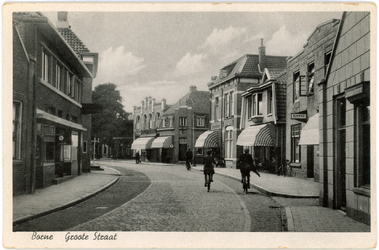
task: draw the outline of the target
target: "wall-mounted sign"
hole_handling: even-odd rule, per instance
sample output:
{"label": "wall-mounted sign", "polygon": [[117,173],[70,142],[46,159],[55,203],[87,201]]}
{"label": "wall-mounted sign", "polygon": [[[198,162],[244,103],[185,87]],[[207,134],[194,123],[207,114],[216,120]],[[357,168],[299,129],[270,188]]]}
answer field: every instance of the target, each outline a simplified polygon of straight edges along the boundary
{"label": "wall-mounted sign", "polygon": [[64,140],[64,136],[62,135],[59,136],[59,141],[63,141]]}
{"label": "wall-mounted sign", "polygon": [[298,120],[306,120],[307,118],[307,114],[291,113],[291,119]]}

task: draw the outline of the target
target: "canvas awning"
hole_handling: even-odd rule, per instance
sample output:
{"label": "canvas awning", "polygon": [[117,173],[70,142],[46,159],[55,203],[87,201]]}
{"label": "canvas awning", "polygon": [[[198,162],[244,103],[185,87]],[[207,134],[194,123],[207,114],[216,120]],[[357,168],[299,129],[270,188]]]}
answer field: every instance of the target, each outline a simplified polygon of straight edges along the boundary
{"label": "canvas awning", "polygon": [[301,145],[318,145],[319,143],[319,113],[317,113],[309,119],[307,123],[303,128],[301,131],[300,136],[300,140],[298,144]]}
{"label": "canvas awning", "polygon": [[53,124],[55,124],[67,127],[72,129],[84,131],[87,131],[87,128],[84,127],[80,124],[72,122],[48,113],[44,111],[37,109],[36,108],[37,120],[37,121],[41,122],[41,121]]}
{"label": "canvas awning", "polygon": [[196,139],[195,147],[202,148],[215,148],[219,147],[219,144],[218,131],[206,131],[198,137],[197,141]]}
{"label": "canvas awning", "polygon": [[243,130],[239,136],[238,137],[238,141],[237,139],[236,145],[245,146],[262,146],[273,147],[274,143],[271,135],[269,126],[266,124],[263,125],[251,126]]}
{"label": "canvas awning", "polygon": [[151,148],[168,148],[172,147],[172,137],[170,136],[166,137],[158,137],[155,139],[154,140],[151,145]]}
{"label": "canvas awning", "polygon": [[132,149],[150,149],[152,143],[154,139],[154,137],[142,137],[144,138],[139,138],[133,141],[131,148]]}

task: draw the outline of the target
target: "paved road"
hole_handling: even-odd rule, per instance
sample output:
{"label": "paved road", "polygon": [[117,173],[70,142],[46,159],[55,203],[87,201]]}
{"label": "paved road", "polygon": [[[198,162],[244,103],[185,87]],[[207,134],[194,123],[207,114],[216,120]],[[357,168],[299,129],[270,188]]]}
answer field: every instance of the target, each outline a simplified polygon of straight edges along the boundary
{"label": "paved road", "polygon": [[194,170],[188,171],[177,165],[147,165],[122,161],[102,162],[104,166],[114,167],[123,175],[116,184],[98,195],[78,205],[18,226],[15,231],[153,231],[190,232],[241,232],[245,231],[262,232],[281,232],[283,227],[281,209],[277,202],[256,190],[251,189],[249,194],[245,194],[242,189],[242,184],[237,181],[219,175],[215,176],[209,194],[204,186],[204,177],[202,172]]}

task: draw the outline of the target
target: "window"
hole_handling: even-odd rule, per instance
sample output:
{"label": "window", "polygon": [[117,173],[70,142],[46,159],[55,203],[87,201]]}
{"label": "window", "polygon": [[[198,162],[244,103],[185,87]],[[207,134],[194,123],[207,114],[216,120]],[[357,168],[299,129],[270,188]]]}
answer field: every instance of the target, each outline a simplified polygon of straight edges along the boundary
{"label": "window", "polygon": [[72,79],[71,80],[70,95],[73,98],[75,98],[75,94],[77,89],[77,81],[76,76],[75,78],[72,74],[71,77]]}
{"label": "window", "polygon": [[293,75],[293,100],[294,102],[298,100],[299,100],[300,90],[300,72],[298,72]]}
{"label": "window", "polygon": [[56,86],[56,87],[59,91],[61,88],[61,66],[57,64],[56,67],[56,76],[55,74],[56,78],[55,80]]}
{"label": "window", "polygon": [[47,82],[49,83],[49,72],[50,68],[49,65],[50,61],[50,57],[47,53],[46,50],[43,49],[42,54],[42,79]]}
{"label": "window", "polygon": [[269,89],[267,92],[267,114],[271,114],[272,112],[272,106],[273,102],[272,95],[272,89]]}
{"label": "window", "polygon": [[203,153],[203,148],[196,148],[196,154],[198,155],[202,155]]}
{"label": "window", "polygon": [[331,56],[331,51],[329,52],[327,52],[324,57],[324,66],[325,64],[324,69],[324,76],[326,76],[328,67],[330,62]]}
{"label": "window", "polygon": [[230,126],[226,128],[225,135],[225,158],[232,158],[233,156],[232,157],[233,152],[232,148],[233,142],[233,127],[230,127]]}
{"label": "window", "polygon": [[153,122],[154,122],[152,118],[152,114],[149,114],[149,129],[151,129],[155,126],[153,126]]}
{"label": "window", "polygon": [[253,95],[253,101],[252,99],[253,105],[252,111],[254,113],[251,115],[255,116],[258,115],[262,115],[263,106],[262,97],[262,93],[258,93]]}
{"label": "window", "polygon": [[230,108],[229,112],[230,116],[233,116],[234,114],[234,105],[233,107],[234,103],[234,95],[233,90],[231,93],[230,91],[229,98],[229,110]]}
{"label": "window", "polygon": [[301,158],[300,151],[300,146],[298,145],[300,138],[300,136],[301,124],[299,124],[291,126],[291,146],[292,158],[292,162],[300,162]]}
{"label": "window", "polygon": [[214,116],[214,120],[218,120],[219,118],[219,97],[215,97],[215,103]]}
{"label": "window", "polygon": [[229,93],[226,93],[224,96],[224,116],[225,118],[229,117]]}
{"label": "window", "polygon": [[148,124],[147,121],[147,115],[144,115],[144,120],[143,129],[147,129]]}
{"label": "window", "polygon": [[205,125],[205,118],[203,117],[197,117],[196,120],[197,122],[196,123],[197,127],[204,127]]}
{"label": "window", "polygon": [[65,90],[67,95],[70,95],[71,89],[71,75],[67,70],[66,77],[66,90]]}
{"label": "window", "polygon": [[370,146],[371,142],[370,131],[370,106],[360,104],[360,105],[356,106],[355,110],[356,114],[355,116],[356,132],[357,150],[356,165],[357,168],[356,173],[356,187],[363,187],[370,188]]}
{"label": "window", "polygon": [[82,148],[83,153],[87,153],[87,141],[83,141],[83,150]]}
{"label": "window", "polygon": [[179,126],[187,126],[187,117],[180,117],[179,120]]}
{"label": "window", "polygon": [[20,159],[20,155],[21,137],[21,106],[22,108],[21,102],[13,102],[13,134],[12,147],[13,151],[12,152],[13,159]]}
{"label": "window", "polygon": [[252,96],[249,96],[247,99],[247,110],[248,118],[249,118],[253,115],[252,112]]}
{"label": "window", "polygon": [[55,142],[45,142],[45,160],[48,161],[53,161],[55,158]]}
{"label": "window", "polygon": [[314,92],[314,79],[315,67],[314,63],[309,63],[311,64],[308,64],[307,74],[307,78],[309,82],[308,87],[308,94],[313,94]]}

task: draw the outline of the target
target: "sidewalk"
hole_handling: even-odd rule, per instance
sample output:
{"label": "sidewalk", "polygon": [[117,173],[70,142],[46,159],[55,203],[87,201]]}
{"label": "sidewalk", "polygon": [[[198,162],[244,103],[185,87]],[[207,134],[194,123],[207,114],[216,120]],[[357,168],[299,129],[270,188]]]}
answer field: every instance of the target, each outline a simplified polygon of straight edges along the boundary
{"label": "sidewalk", "polygon": [[69,207],[93,196],[114,184],[118,179],[119,172],[114,169],[106,167],[101,168],[105,170],[96,170],[89,173],[85,173],[70,180],[57,185],[53,185],[44,189],[37,189],[34,194],[25,195],[21,195],[13,197],[13,224],[17,224],[26,221]]}
{"label": "sidewalk", "polygon": [[[43,189],[37,189],[35,193],[30,195],[22,195],[13,197],[13,224],[24,222],[74,205],[97,194],[115,183],[119,177],[119,172],[114,169],[102,166],[104,171],[93,170],[91,173],[86,173],[66,182]],[[309,207],[285,207],[286,212],[288,231],[293,232],[329,232],[334,231],[343,232],[347,231],[356,232],[365,232],[370,231],[370,227],[354,220],[339,211],[317,206]],[[293,177],[286,177],[263,173],[260,173],[261,177],[251,173],[251,185],[262,192],[272,196],[276,196],[298,198],[317,198],[319,191],[318,183]],[[240,181],[241,178],[239,170],[230,168],[215,168],[215,173]],[[185,168],[183,164],[148,163],[144,162],[140,165],[149,164],[160,165]],[[202,171],[203,167],[202,164],[192,168],[193,170]],[[98,165],[101,165],[101,161],[98,161]]]}

